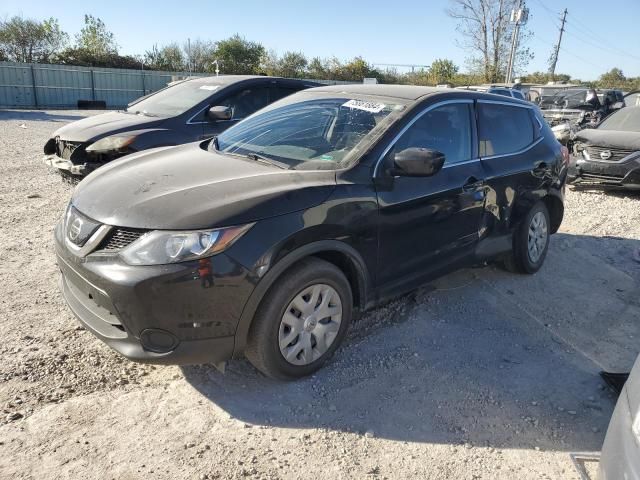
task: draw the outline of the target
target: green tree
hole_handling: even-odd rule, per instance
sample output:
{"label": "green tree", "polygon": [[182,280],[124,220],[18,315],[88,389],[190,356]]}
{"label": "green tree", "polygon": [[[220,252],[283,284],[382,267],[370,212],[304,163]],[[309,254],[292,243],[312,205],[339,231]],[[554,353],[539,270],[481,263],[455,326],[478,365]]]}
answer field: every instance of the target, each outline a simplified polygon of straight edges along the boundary
{"label": "green tree", "polygon": [[277,63],[277,75],[289,78],[301,78],[305,76],[308,63],[307,58],[301,52],[286,52]]}
{"label": "green tree", "polygon": [[113,33],[107,30],[106,26],[101,19],[85,14],[84,18],[85,24],[81,30],[76,36],[76,48],[85,51],[96,58],[118,53],[118,47],[115,41]]}
{"label": "green tree", "polygon": [[551,81],[562,82],[570,82],[581,83],[572,80],[570,75],[566,74],[554,74],[555,79],[552,79],[551,74],[547,72],[536,71],[536,72],[529,73],[520,77],[521,81],[527,83],[545,84]]}
{"label": "green tree", "polygon": [[358,56],[346,63],[342,64],[338,59],[334,58],[329,60],[329,66],[330,78],[338,80],[349,81],[354,81],[361,82],[364,78],[371,77],[375,77],[377,78],[381,76],[380,72],[378,71],[365,61],[362,57]]}
{"label": "green tree", "polygon": [[185,59],[186,70],[190,68],[192,72],[196,72],[200,73],[207,72],[211,72],[215,70],[215,66],[213,64],[216,54],[215,55],[216,46],[214,42],[207,40],[196,39],[196,40],[183,43],[183,52]]}
{"label": "green tree", "polygon": [[265,49],[260,43],[248,41],[237,34],[227,39],[216,42],[213,54],[213,59],[219,62],[221,72],[227,74],[254,74],[260,72],[261,61],[265,54]]}
{"label": "green tree", "polygon": [[451,60],[445,59],[435,59],[432,63],[428,70],[428,74],[432,83],[434,84],[444,84],[452,82],[459,69]]}
{"label": "green tree", "polygon": [[176,43],[171,43],[158,49],[157,45],[154,45],[152,49],[146,52],[145,51],[144,60],[145,68],[154,70],[177,71],[185,70],[185,56],[180,46]]}
{"label": "green tree", "polygon": [[328,72],[325,64],[320,57],[313,57],[309,62],[307,68],[307,77],[314,79],[327,79]]}
{"label": "green tree", "polygon": [[60,29],[58,20],[51,18],[40,21],[15,16],[8,20],[0,22],[0,57],[4,56],[6,60],[21,62],[38,63],[49,62],[54,55],[64,47],[68,40],[68,35]]}
{"label": "green tree", "polygon": [[609,71],[601,75],[597,83],[598,86],[604,88],[610,88],[615,87],[622,88],[626,87],[627,79],[620,68],[613,68]]}
{"label": "green tree", "polygon": [[67,65],[100,67],[109,68],[141,69],[144,61],[142,57],[132,56],[123,56],[116,53],[106,53],[97,57],[84,48],[68,48],[56,55],[54,59],[55,63],[59,63]]}

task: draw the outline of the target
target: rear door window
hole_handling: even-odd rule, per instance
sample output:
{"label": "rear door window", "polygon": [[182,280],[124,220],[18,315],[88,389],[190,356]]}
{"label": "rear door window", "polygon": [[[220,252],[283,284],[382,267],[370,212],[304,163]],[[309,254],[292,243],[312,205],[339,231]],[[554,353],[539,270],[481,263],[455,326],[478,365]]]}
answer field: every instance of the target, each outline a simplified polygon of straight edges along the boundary
{"label": "rear door window", "polygon": [[287,86],[277,85],[272,88],[271,93],[271,103],[286,97],[302,89],[303,88],[296,88]]}
{"label": "rear door window", "polygon": [[434,109],[421,116],[402,136],[395,144],[394,151],[399,152],[405,149],[419,147],[433,149],[445,154],[445,164],[452,164],[470,160],[472,154],[471,105],[467,103],[452,103]]}
{"label": "rear door window", "polygon": [[250,115],[269,104],[269,86],[259,86],[244,89],[230,95],[219,103],[221,105],[231,107],[233,114],[233,120],[237,120],[242,119]]}
{"label": "rear door window", "polygon": [[524,149],[534,141],[534,131],[531,117],[527,108],[480,102],[478,106],[479,116],[479,149],[481,157],[512,154]]}
{"label": "rear door window", "polygon": [[489,92],[490,93],[491,93],[503,96],[511,97],[509,90],[503,89],[494,89]]}

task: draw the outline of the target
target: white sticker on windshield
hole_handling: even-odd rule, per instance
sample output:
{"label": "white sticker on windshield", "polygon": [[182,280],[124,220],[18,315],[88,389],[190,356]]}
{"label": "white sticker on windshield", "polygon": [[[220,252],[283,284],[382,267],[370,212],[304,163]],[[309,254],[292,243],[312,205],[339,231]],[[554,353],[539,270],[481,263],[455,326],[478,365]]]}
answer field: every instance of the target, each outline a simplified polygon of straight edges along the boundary
{"label": "white sticker on windshield", "polygon": [[205,90],[214,91],[218,89],[220,87],[216,85],[202,85],[201,87],[200,85],[200,89]]}
{"label": "white sticker on windshield", "polygon": [[368,101],[358,100],[353,98],[341,106],[350,108],[362,110],[373,113],[379,113],[385,108],[384,104]]}

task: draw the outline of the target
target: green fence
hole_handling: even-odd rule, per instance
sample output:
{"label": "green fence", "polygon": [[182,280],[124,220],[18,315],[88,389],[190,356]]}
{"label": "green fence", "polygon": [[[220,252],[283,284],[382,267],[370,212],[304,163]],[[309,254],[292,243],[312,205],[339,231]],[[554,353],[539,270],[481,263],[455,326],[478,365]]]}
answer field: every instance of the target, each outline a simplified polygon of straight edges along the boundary
{"label": "green fence", "polygon": [[[204,76],[204,74],[191,75],[187,72],[174,72],[70,66],[64,65],[0,62],[0,108],[77,108],[78,100],[104,101],[109,109],[122,108],[133,100],[165,87],[170,82],[194,76]],[[354,82],[323,80],[313,80],[326,84],[345,84]]]}
{"label": "green fence", "polygon": [[137,98],[163,88],[170,82],[188,77],[188,72],[170,72],[69,66],[65,65],[36,64],[5,62],[0,62],[0,107],[11,108],[76,108],[78,100],[94,100],[106,102],[107,108],[120,108]]}

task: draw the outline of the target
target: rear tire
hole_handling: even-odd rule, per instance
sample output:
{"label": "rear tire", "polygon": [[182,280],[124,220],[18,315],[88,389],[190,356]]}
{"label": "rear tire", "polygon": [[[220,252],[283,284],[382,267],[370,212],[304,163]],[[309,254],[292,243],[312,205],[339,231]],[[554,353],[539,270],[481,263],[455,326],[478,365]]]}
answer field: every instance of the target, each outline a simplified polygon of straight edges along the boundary
{"label": "rear tire", "polygon": [[545,204],[540,201],[534,205],[513,233],[513,250],[503,260],[503,264],[506,270],[515,273],[532,274],[537,272],[542,266],[546,257],[548,249],[550,236],[550,218],[548,210]]}
{"label": "rear tire", "polygon": [[340,269],[328,262],[313,257],[299,262],[275,281],[262,301],[256,313],[250,329],[245,355],[256,368],[269,377],[281,379],[294,379],[309,375],[318,370],[332,355],[345,337],[352,316],[353,298],[349,282]]}

